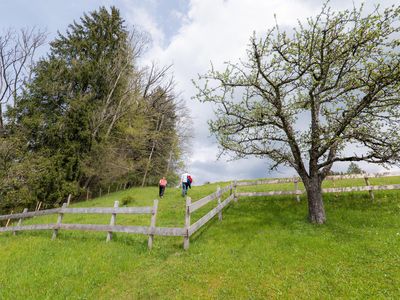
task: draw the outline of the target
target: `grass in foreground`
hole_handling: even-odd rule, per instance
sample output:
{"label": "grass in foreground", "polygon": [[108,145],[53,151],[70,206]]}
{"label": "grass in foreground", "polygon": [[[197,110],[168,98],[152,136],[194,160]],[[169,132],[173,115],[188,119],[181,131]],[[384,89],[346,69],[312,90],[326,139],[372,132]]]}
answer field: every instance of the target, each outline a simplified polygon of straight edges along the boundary
{"label": "grass in foreground", "polygon": [[[10,234],[0,234],[0,299],[172,299],[212,298],[217,299],[237,298],[242,299],[281,298],[396,298],[400,293],[400,192],[394,191],[386,192],[375,192],[375,202],[371,203],[368,193],[328,194],[324,197],[328,220],[327,225],[315,226],[306,222],[307,208],[305,198],[299,203],[294,202],[294,197],[243,198],[223,211],[223,221],[213,220],[191,239],[190,251],[182,251],[182,238],[170,237],[156,237],[153,251],[147,251],[147,237],[142,235],[115,234],[111,243],[105,243],[106,233],[60,231],[58,239],[51,242],[51,232],[23,232],[14,237]],[[182,226],[184,217],[184,199],[180,197],[179,190],[170,189],[160,203],[160,212],[157,222],[159,226]],[[112,206],[114,201],[129,193],[135,198],[134,206],[150,205],[157,194],[156,188],[130,189],[75,206]],[[65,216],[64,222],[109,223],[109,216]],[[148,225],[150,217],[117,216],[117,224]],[[192,188],[190,195],[196,200],[214,191],[216,184]],[[45,221],[55,222],[56,216],[32,219],[28,222],[41,223]],[[212,207],[212,203],[195,215],[192,223]],[[292,185],[275,185],[274,189],[292,188]]]}

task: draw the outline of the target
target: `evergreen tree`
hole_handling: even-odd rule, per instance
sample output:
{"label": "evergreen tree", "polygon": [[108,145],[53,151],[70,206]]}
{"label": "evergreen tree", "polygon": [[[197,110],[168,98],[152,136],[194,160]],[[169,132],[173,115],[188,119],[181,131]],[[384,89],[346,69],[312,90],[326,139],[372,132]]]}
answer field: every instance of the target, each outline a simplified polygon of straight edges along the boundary
{"label": "evergreen tree", "polygon": [[348,169],[347,170],[347,174],[362,174],[366,172],[360,168],[356,163],[352,162],[349,165]]}
{"label": "evergreen tree", "polygon": [[[11,133],[22,137],[27,143],[26,153],[15,170],[26,164],[44,172],[24,172],[27,181],[21,182],[21,186],[29,182],[33,193],[32,198],[51,203],[59,201],[69,193],[79,194],[79,187],[85,187],[90,183],[90,179],[83,170],[85,158],[89,156],[92,148],[104,138],[106,133],[110,130],[113,114],[108,114],[106,121],[96,122],[101,111],[114,111],[126,89],[128,78],[132,69],[129,54],[128,33],[117,9],[112,7],[109,12],[103,7],[96,11],[84,15],[81,20],[70,25],[65,35],[60,34],[51,44],[50,54],[39,62],[34,69],[35,76],[15,108],[9,111]],[[75,190],[71,190],[71,182],[75,186]],[[14,187],[17,192],[22,187]],[[43,176],[50,173],[53,176]]]}
{"label": "evergreen tree", "polygon": [[8,210],[14,207],[34,207],[37,200],[48,206],[61,203],[70,193],[79,196],[86,189],[96,189],[114,182],[137,184],[155,184],[162,175],[174,176],[180,164],[181,155],[180,146],[183,140],[179,135],[176,125],[179,120],[179,106],[173,91],[173,83],[170,79],[166,68],[157,69],[154,65],[146,69],[138,69],[137,60],[147,40],[138,32],[128,32],[118,10],[113,6],[109,11],[102,6],[98,11],[91,12],[69,26],[66,34],[61,34],[52,42],[49,55],[36,64],[32,81],[25,87],[23,95],[18,99],[18,105],[8,110],[7,119],[8,136],[1,139],[0,152],[0,210]]}

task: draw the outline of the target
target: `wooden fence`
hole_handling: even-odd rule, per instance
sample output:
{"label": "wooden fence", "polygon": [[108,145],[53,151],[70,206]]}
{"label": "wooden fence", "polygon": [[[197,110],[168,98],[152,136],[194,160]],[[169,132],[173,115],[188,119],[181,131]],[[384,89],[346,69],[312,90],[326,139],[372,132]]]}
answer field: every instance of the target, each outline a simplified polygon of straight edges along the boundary
{"label": "wooden fence", "polygon": [[[197,201],[192,203],[190,197],[186,197],[186,204],[185,225],[183,228],[161,227],[156,227],[156,220],[158,205],[158,200],[154,200],[154,205],[151,207],[118,207],[119,202],[115,201],[114,207],[74,208],[68,208],[69,202],[63,204],[62,208],[58,208],[28,212],[27,209],[20,213],[5,215],[0,215],[0,221],[4,220],[8,220],[6,227],[0,227],[0,232],[14,232],[32,230],[53,230],[52,240],[56,238],[59,230],[72,230],[95,231],[107,232],[106,242],[111,240],[113,232],[119,232],[144,234],[149,236],[148,242],[148,246],[151,250],[155,235],[162,236],[184,236],[184,248],[186,251],[189,247],[189,238],[198,230],[209,221],[217,214],[219,215],[219,220],[222,220],[222,211],[231,201],[236,199],[236,181],[221,189],[218,186],[217,191]],[[62,222],[65,214],[111,214],[110,225],[76,224],[67,224]],[[116,225],[116,218],[117,214],[151,214],[150,226],[126,226]],[[39,216],[51,215],[58,214],[57,223],[49,224],[44,224],[22,225],[22,220],[28,218]],[[213,209],[193,224],[190,224],[190,215],[195,211],[216,199],[218,200],[218,205]],[[221,196],[229,190],[231,195],[221,202]],[[8,227],[9,221],[18,219],[17,225]]]}
{"label": "wooden fence", "polygon": [[[190,197],[186,197],[185,216],[185,224],[183,228],[161,227],[156,227],[156,219],[158,207],[158,200],[154,200],[153,206],[145,207],[118,207],[119,201],[115,202],[114,207],[74,208],[68,208],[69,201],[60,208],[41,210],[30,212],[26,209],[21,213],[5,215],[0,216],[0,221],[4,220],[8,220],[6,227],[0,227],[0,232],[13,232],[15,235],[17,231],[31,230],[53,230],[53,239],[56,238],[59,230],[82,230],[107,232],[107,236],[106,241],[110,241],[114,232],[134,233],[148,235],[148,246],[150,250],[153,244],[154,236],[182,236],[184,240],[183,246],[185,250],[189,249],[190,237],[214,217],[218,214],[218,219],[222,222],[222,210],[233,201],[237,202],[240,197],[264,196],[285,195],[295,195],[298,202],[300,195],[306,192],[298,188],[299,178],[289,178],[268,180],[248,181],[239,182],[235,181],[223,188],[218,187],[215,192],[193,203]],[[373,178],[395,176],[400,176],[395,174],[385,173],[379,174],[367,174],[353,175],[331,176],[327,177],[327,180],[351,179],[364,178],[366,186],[324,188],[322,193],[336,193],[358,191],[369,191],[370,197],[374,198],[373,191],[378,190],[389,190],[400,189],[400,184],[375,186],[369,184],[369,178]],[[64,214],[111,214],[110,225],[77,224],[66,224],[62,222]],[[116,220],[117,214],[151,214],[150,226],[128,226],[116,225]],[[294,183],[294,190],[258,192],[237,192],[237,187],[241,187],[259,185],[276,184],[279,183]],[[57,223],[51,224],[46,224],[22,225],[22,219],[38,216],[50,215],[53,214],[58,214]],[[212,209],[198,220],[191,225],[191,214],[201,208],[208,204],[213,200],[217,200],[217,206]],[[18,219],[17,225],[8,227],[8,222],[13,219]],[[222,196],[229,191],[229,195],[226,199],[222,200]]]}
{"label": "wooden fence", "polygon": [[[378,173],[374,174],[361,174],[345,175],[327,176],[326,179],[332,181],[335,187],[335,181],[342,179],[364,179],[366,186],[347,187],[343,187],[323,188],[322,191],[324,193],[337,193],[359,191],[368,191],[370,196],[373,201],[374,197],[373,191],[378,190],[393,190],[400,189],[400,184],[386,185],[377,186],[375,185],[370,185],[369,178],[375,178],[388,177],[399,176],[399,174],[391,173]],[[307,191],[298,189],[298,184],[301,180],[297,176],[292,178],[287,178],[268,180],[249,181],[237,182],[237,186],[244,186],[265,185],[269,184],[290,183],[294,183],[294,190],[277,191],[259,192],[243,192],[237,193],[237,197],[267,196],[284,195],[295,195],[297,201],[301,201],[300,200],[299,196]]]}
{"label": "wooden fence", "polygon": [[[209,221],[217,214],[220,221],[222,221],[222,210],[233,200],[237,201],[236,190],[237,183],[236,181],[223,188],[218,187],[217,191],[197,201],[192,203],[190,197],[186,197],[185,221],[184,233],[185,231],[184,239],[184,248],[186,251],[189,247],[190,240],[190,236],[194,234],[197,231]],[[200,208],[204,206],[209,203],[216,199],[218,200],[216,207],[211,210],[206,214],[198,220],[195,223],[191,224],[191,214]],[[228,191],[230,191],[230,195],[226,199],[221,202],[221,198],[223,194]]]}
{"label": "wooden fence", "polygon": [[[13,232],[15,235],[17,231],[35,230],[53,230],[52,240],[56,238],[59,230],[73,230],[94,231],[107,232],[106,242],[112,240],[112,233],[117,232],[132,233],[148,235],[148,246],[151,250],[155,235],[164,236],[184,236],[184,232],[183,228],[178,228],[156,227],[156,219],[158,207],[158,200],[154,200],[153,206],[145,207],[119,207],[119,202],[115,201],[114,207],[73,208],[68,208],[66,203],[60,208],[29,212],[25,208],[23,213],[19,213],[0,216],[0,221],[7,220],[18,219],[17,225],[8,227],[0,227],[0,232]],[[68,224],[62,222],[65,214],[111,214],[110,225],[78,224]],[[116,220],[117,214],[151,214],[150,226],[132,226],[116,225]],[[22,220],[28,218],[54,214],[58,214],[57,223],[47,224],[42,224],[22,225]]]}

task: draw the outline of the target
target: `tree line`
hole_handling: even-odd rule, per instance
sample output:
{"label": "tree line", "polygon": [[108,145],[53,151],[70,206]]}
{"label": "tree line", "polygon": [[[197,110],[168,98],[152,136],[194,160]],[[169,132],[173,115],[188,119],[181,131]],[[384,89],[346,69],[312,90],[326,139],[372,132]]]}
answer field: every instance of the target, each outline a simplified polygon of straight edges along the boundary
{"label": "tree line", "polygon": [[46,33],[36,29],[17,31],[9,30],[0,36],[0,99],[1,103],[0,118],[0,213],[23,207],[35,207],[38,200],[49,206],[59,205],[70,194],[79,198],[89,189],[104,188],[113,182],[131,186],[156,184],[160,176],[168,176],[171,182],[177,176],[177,172],[183,165],[189,147],[190,133],[190,121],[184,103],[175,92],[175,85],[168,66],[141,66],[140,60],[149,43],[147,35],[135,29],[128,30],[117,8],[102,8],[83,15],[80,20],[72,22],[65,33],[61,33],[51,42],[48,54],[37,61],[33,60],[36,50],[45,43]]}

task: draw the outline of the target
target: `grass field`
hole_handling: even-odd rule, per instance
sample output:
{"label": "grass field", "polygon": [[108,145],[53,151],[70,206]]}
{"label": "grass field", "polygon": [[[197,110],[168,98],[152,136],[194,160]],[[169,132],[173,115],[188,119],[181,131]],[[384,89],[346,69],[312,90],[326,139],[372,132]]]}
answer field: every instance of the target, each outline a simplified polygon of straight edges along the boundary
{"label": "grass field", "polygon": [[[0,234],[0,299],[257,299],[270,298],[325,299],[333,298],[380,299],[385,298],[394,299],[400,297],[400,191],[375,191],[375,201],[371,202],[368,192],[323,195],[328,221],[324,226],[311,225],[306,220],[307,208],[304,196],[298,204],[292,196],[242,198],[223,211],[223,221],[213,220],[192,237],[189,251],[185,252],[182,248],[183,239],[176,237],[155,237],[153,251],[147,250],[147,237],[142,235],[115,234],[111,243],[105,243],[106,233],[60,231],[57,240],[51,241],[51,231],[19,233],[16,237],[11,234]],[[184,222],[184,200],[176,189],[167,189],[166,195],[160,202],[157,226],[183,227]],[[157,187],[131,189],[77,204],[73,207],[113,206],[113,202],[131,194],[134,200],[129,206],[150,206],[157,195]],[[63,223],[77,223],[108,224],[110,216],[65,215]],[[151,218],[147,216],[117,216],[117,224],[148,225]],[[215,191],[217,184],[202,185],[189,191],[191,197],[196,200]],[[279,184],[268,186],[246,187],[243,191],[257,191],[293,189],[293,184]],[[400,183],[400,177],[370,179],[371,184],[385,184]],[[55,222],[57,215],[27,220],[24,224],[32,223]],[[345,180],[336,182],[336,186],[366,185],[363,180]],[[196,212],[192,219],[192,223],[217,204],[213,202]],[[326,188],[332,184],[327,181]]]}

